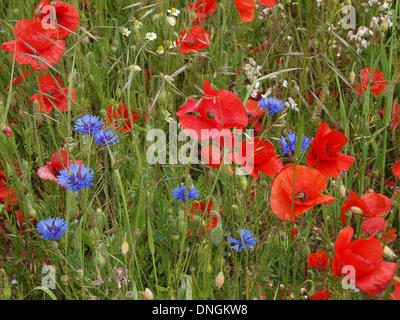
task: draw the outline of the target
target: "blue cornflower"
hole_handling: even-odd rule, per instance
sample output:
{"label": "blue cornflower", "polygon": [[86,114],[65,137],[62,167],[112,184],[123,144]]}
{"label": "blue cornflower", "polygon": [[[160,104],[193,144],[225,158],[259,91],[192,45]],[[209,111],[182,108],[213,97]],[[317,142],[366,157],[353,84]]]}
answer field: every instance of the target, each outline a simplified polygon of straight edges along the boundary
{"label": "blue cornflower", "polygon": [[[292,152],[294,153],[296,147],[297,141],[297,137],[295,133],[289,133],[287,137],[288,137],[289,142],[286,142],[285,138],[282,135],[280,142],[283,149],[283,155],[289,154]],[[302,153],[308,146],[312,141],[311,139],[303,134],[301,150]]]}
{"label": "blue cornflower", "polygon": [[67,227],[68,225],[69,224],[62,219],[58,217],[56,218],[48,218],[39,222],[37,226],[39,228],[36,230],[43,234],[41,237],[47,240],[51,240],[55,241],[59,239],[65,232],[65,231],[69,230]]}
{"label": "blue cornflower", "polygon": [[94,135],[94,139],[96,143],[100,146],[106,145],[106,144],[110,145],[115,144],[117,143],[119,139],[118,135],[114,132],[110,130],[102,130],[100,131],[96,131]]}
{"label": "blue cornflower", "polygon": [[280,112],[284,110],[284,103],[280,100],[275,98],[269,97],[259,100],[258,103],[264,110],[268,110],[268,114],[271,114]]}
{"label": "blue cornflower", "polygon": [[84,134],[93,134],[101,129],[101,128],[104,124],[103,120],[102,120],[98,117],[91,115],[85,115],[76,120],[74,130]]}
{"label": "blue cornflower", "polygon": [[[181,187],[176,187],[172,192],[172,193],[174,196],[173,200],[179,200],[186,201],[186,186],[182,184]],[[196,188],[192,188],[192,189],[188,191],[187,195],[189,199],[195,199],[199,197],[199,192]]]}
{"label": "blue cornflower", "polygon": [[246,230],[241,228],[240,231],[241,236],[237,239],[235,239],[230,236],[228,238],[228,242],[233,244],[234,243],[236,244],[231,248],[239,252],[246,246],[247,249],[252,248],[253,248],[257,241],[257,238],[253,238],[252,236],[253,236],[252,232],[250,230]]}
{"label": "blue cornflower", "polygon": [[94,173],[94,171],[83,164],[82,165],[78,164],[71,164],[70,166],[60,171],[60,175],[57,175],[58,183],[65,187],[67,190],[71,190],[75,192],[82,188],[88,188],[93,185],[92,181]]}

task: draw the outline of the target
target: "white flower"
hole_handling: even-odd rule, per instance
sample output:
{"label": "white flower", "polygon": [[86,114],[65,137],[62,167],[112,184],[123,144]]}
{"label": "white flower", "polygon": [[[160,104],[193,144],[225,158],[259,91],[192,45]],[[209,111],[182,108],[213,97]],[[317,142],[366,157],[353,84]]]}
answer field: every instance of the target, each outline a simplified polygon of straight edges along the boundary
{"label": "white flower", "polygon": [[128,37],[130,35],[131,31],[129,29],[125,28],[124,27],[123,34],[124,35]]}
{"label": "white flower", "polygon": [[160,45],[157,50],[157,53],[161,55],[162,54],[164,53],[164,47]]}
{"label": "white flower", "polygon": [[288,87],[288,83],[287,80],[284,80],[282,85],[286,88]]}
{"label": "white flower", "polygon": [[180,10],[176,9],[177,8],[173,8],[170,10],[168,10],[166,11],[172,15],[177,16],[180,14]]}
{"label": "white flower", "polygon": [[178,47],[177,46],[175,41],[169,41],[170,45],[169,47],[170,49]]}
{"label": "white flower", "polygon": [[134,23],[135,28],[138,29],[142,26],[142,24],[139,20],[135,20]]}
{"label": "white flower", "polygon": [[150,41],[152,41],[156,39],[157,37],[156,33],[152,32],[148,32],[147,34],[146,32],[146,38]]}

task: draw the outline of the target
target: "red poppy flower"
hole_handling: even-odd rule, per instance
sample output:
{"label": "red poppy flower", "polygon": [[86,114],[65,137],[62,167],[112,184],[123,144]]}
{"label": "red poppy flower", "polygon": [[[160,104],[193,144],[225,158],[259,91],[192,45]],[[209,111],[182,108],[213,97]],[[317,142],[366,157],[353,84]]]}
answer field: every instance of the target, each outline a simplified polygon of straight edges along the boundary
{"label": "red poppy flower", "polygon": [[315,253],[311,253],[308,258],[307,262],[311,267],[319,269],[324,269],[327,267],[329,258],[328,259],[328,255],[323,251],[318,251]]}
{"label": "red poppy flower", "polygon": [[400,282],[398,281],[394,281],[394,290],[392,294],[391,295],[388,300],[400,300]]}
{"label": "red poppy flower", "polygon": [[395,176],[400,179],[400,157],[397,161],[397,163],[392,167],[392,171]]}
{"label": "red poppy flower", "polygon": [[261,294],[263,298],[261,299],[267,300],[267,296],[265,292],[262,291],[262,287],[263,288],[257,281],[256,287],[261,291],[259,292],[263,294]]}
{"label": "red poppy flower", "polygon": [[379,216],[383,216],[390,212],[392,206],[392,202],[389,198],[382,194],[374,192],[368,193],[360,197],[356,193],[349,189],[349,199],[344,201],[341,209],[340,218],[343,224],[347,224],[347,221],[345,213],[348,211],[354,212],[352,211],[352,207],[356,207],[362,211],[362,214],[360,211],[360,216],[364,218],[369,218]]}
{"label": "red poppy flower", "polygon": [[310,300],[329,300],[330,296],[331,296],[331,292],[328,290],[324,291],[319,291],[314,294],[310,296]]}
{"label": "red poppy flower", "polygon": [[351,226],[347,226],[339,232],[335,245],[335,252],[333,260],[332,271],[334,275],[338,277],[343,275],[342,270],[344,266],[353,266],[355,273],[355,286],[360,290],[370,296],[374,296],[382,292],[393,279],[397,267],[396,263],[382,261],[383,253],[383,246],[378,240],[374,238],[351,241],[354,231]]}
{"label": "red poppy flower", "polygon": [[291,241],[293,241],[294,237],[298,235],[298,229],[296,228],[292,228],[291,235]]}
{"label": "red poppy flower", "polygon": [[178,37],[175,41],[176,46],[179,47],[179,52],[184,53],[189,53],[193,51],[198,51],[207,47],[211,45],[210,36],[207,31],[203,28],[199,26],[193,26],[190,30],[189,34],[186,34],[186,29],[181,32],[181,37]]}
{"label": "red poppy flower", "polygon": [[5,124],[3,129],[2,132],[3,133],[7,135],[7,137],[11,137],[12,136],[12,132],[10,127],[6,124]]}
{"label": "red poppy flower", "polygon": [[[254,10],[256,7],[254,4],[254,0],[234,0],[237,10],[239,10],[240,14],[240,19],[243,21],[248,22],[253,20],[254,18]],[[271,7],[272,7],[276,4],[276,0],[258,0],[258,2],[264,6]]]}
{"label": "red poppy flower", "polygon": [[[204,82],[204,93],[202,99],[198,101],[190,98],[187,100],[186,104],[180,106],[179,110],[176,114],[179,118],[180,123],[183,129],[192,137],[198,140],[205,140],[214,139],[221,136],[222,129],[230,129],[234,127],[242,130],[247,124],[247,114],[242,102],[234,93],[226,90],[214,90],[208,81]],[[187,114],[189,113],[197,113],[195,114]]]}
{"label": "red poppy flower", "polygon": [[8,190],[7,187],[7,181],[6,176],[4,171],[0,170],[0,203],[7,204],[7,208],[6,209],[7,211],[11,211],[13,206],[17,204],[18,204],[18,199],[17,195],[14,190],[10,186],[10,182],[8,182]]}
{"label": "red poppy flower", "polygon": [[[361,71],[361,75],[362,81],[355,89],[359,95],[363,95],[363,93],[367,90],[369,82],[371,83],[370,84],[370,89],[374,96],[378,96],[379,95],[383,92],[386,87],[386,80],[384,77],[383,72],[381,72],[376,68],[373,74],[372,75],[372,79],[371,76],[371,67],[367,67]],[[370,77],[372,81],[370,82]]]}
{"label": "red poppy flower", "polygon": [[279,173],[283,167],[281,160],[279,159],[279,155],[274,154],[275,149],[273,145],[269,142],[255,138],[253,139],[249,139],[241,143],[241,149],[239,153],[232,153],[227,155],[227,159],[236,163],[243,166],[250,175],[250,176],[254,178],[258,178],[259,176],[258,172],[262,172],[267,175],[273,175]]}
{"label": "red poppy flower", "polygon": [[121,119],[123,120],[123,132],[127,132],[132,130],[132,124],[130,120],[130,117],[132,117],[133,122],[137,122],[139,118],[139,114],[132,110],[130,113],[125,103],[123,103],[119,102],[117,111],[114,109],[112,104],[109,105],[107,109],[107,116],[111,124],[115,125],[115,127],[118,131],[118,120]]}
{"label": "red poppy flower", "polygon": [[189,4],[188,8],[196,13],[196,16],[194,20],[191,21],[194,23],[205,22],[207,19],[207,15],[215,12],[217,8],[217,0],[200,0]]}
{"label": "red poppy flower", "polygon": [[[23,79],[27,78],[30,74],[30,72],[26,70],[24,70],[22,74],[18,75],[12,82],[12,86],[13,85],[20,83]],[[10,84],[9,84],[6,89],[7,92],[10,86]]]}
{"label": "red poppy flower", "polygon": [[245,107],[248,117],[248,126],[250,126],[254,125],[253,128],[255,132],[256,135],[262,133],[265,129],[262,125],[263,118],[265,114],[265,112],[263,108],[259,105],[258,101],[253,100],[249,99]]}
{"label": "red poppy flower", "polygon": [[[33,21],[42,21],[51,23],[53,22],[57,24],[54,27],[57,30],[59,38],[64,38],[69,36],[71,32],[75,32],[77,30],[79,23],[79,15],[76,9],[72,4],[68,4],[61,1],[42,0],[35,8],[36,10],[33,17]],[[51,21],[49,15],[54,13],[55,9],[55,14],[54,21]],[[53,8],[52,2],[56,3]],[[50,25],[47,27],[52,27]]]}
{"label": "red poppy flower", "polygon": [[[301,215],[316,205],[321,204],[331,204],[336,198],[320,193],[327,187],[327,181],[325,177],[316,170],[302,165],[296,165],[296,171],[294,191],[292,222],[294,221],[297,215]],[[272,211],[282,220],[290,220],[294,175],[294,165],[287,165],[282,170],[275,178],[272,184],[272,187],[270,201]]]}
{"label": "red poppy flower", "polygon": [[[72,158],[67,151],[63,150],[59,150],[59,151],[53,153],[51,157],[51,161],[46,163],[46,165],[38,169],[37,173],[40,178],[46,180],[51,180],[57,182],[58,182],[57,176],[60,170],[62,170],[69,166],[69,164],[73,161]],[[80,161],[75,161],[75,163],[79,164],[82,162]]]}
{"label": "red poppy flower", "polygon": [[21,65],[30,65],[34,70],[41,71],[46,70],[57,63],[60,59],[65,50],[65,41],[61,40],[57,40],[57,34],[55,29],[45,29],[41,22],[35,22],[31,20],[20,20],[14,27],[14,35],[19,39],[1,44],[1,50],[12,53],[16,60]]}
{"label": "red poppy flower", "polygon": [[338,131],[332,131],[325,122],[321,122],[311,146],[311,149],[306,161],[311,168],[316,164],[315,169],[328,178],[332,178],[339,177],[342,170],[348,171],[354,162],[355,158],[338,152],[348,141],[347,137]]}
{"label": "red poppy flower", "polygon": [[[391,118],[389,124],[391,129],[397,129],[399,128],[400,112],[400,104],[395,104],[395,102],[393,102]],[[385,105],[383,108],[379,113],[383,116],[385,115]]]}
{"label": "red poppy flower", "polygon": [[[204,223],[202,224],[206,225],[200,229],[203,231],[200,231],[198,235],[204,236],[204,231],[206,230],[208,231],[213,229],[217,227],[219,221],[218,217],[214,215],[210,218],[211,214],[211,210],[213,205],[213,201],[211,200],[208,205],[207,210],[207,215],[205,215],[206,204],[201,202],[193,204],[190,210],[189,214],[192,222],[197,218],[203,219]],[[195,227],[193,227],[189,235],[190,238],[195,228]],[[221,214],[221,206],[219,206],[219,214]]]}
{"label": "red poppy flower", "polygon": [[[68,98],[69,88],[62,88],[62,82],[60,78],[56,76],[51,76],[50,74],[40,75],[38,80],[39,82],[40,91],[30,98],[29,102],[37,101],[39,105],[39,110],[44,113],[50,114],[54,105],[59,111],[68,112]],[[71,99],[75,102],[76,94],[76,89],[72,89]],[[74,105],[71,101],[71,107]]]}
{"label": "red poppy flower", "polygon": [[381,241],[383,244],[386,240],[386,244],[390,244],[397,237],[396,233],[396,229],[392,228],[389,233],[389,235],[387,236],[388,223],[386,220],[381,217],[374,217],[366,220],[362,223],[362,227],[364,231],[364,232],[373,237],[374,237],[378,234],[382,234]]}

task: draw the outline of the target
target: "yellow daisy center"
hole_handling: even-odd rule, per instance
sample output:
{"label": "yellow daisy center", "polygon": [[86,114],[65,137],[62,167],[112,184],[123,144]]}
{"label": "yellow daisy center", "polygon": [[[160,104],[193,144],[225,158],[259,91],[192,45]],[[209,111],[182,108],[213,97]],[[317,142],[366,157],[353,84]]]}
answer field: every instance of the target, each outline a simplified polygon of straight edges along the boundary
{"label": "yellow daisy center", "polygon": [[164,47],[160,45],[158,48],[159,51],[163,51],[164,49]]}
{"label": "yellow daisy center", "polygon": [[172,8],[172,12],[176,13],[174,12],[176,12],[176,8]]}
{"label": "yellow daisy center", "polygon": [[139,25],[140,23],[140,21],[139,20],[135,20],[135,25]]}

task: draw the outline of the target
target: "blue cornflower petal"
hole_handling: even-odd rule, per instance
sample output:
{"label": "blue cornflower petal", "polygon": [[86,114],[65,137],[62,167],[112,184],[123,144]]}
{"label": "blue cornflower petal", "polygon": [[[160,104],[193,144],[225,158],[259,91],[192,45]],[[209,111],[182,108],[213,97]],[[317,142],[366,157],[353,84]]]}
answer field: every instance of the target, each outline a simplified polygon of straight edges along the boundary
{"label": "blue cornflower petal", "polygon": [[67,222],[66,222],[62,219],[58,217],[56,218],[48,218],[39,222],[37,226],[37,230],[42,234],[41,238],[48,240],[56,241],[57,240],[69,229],[67,228],[68,224]]}
{"label": "blue cornflower petal", "polygon": [[94,141],[100,146],[107,145],[112,145],[117,143],[119,139],[118,135],[114,132],[110,130],[103,130],[95,132],[94,137]]}
{"label": "blue cornflower petal", "polygon": [[[282,155],[290,154],[292,151],[294,154],[297,142],[297,135],[294,133],[290,133],[286,136],[289,141],[289,143],[288,144],[283,136],[282,135],[280,142],[283,150]],[[302,141],[301,152],[303,152],[309,145],[312,141],[313,140],[303,134]]]}
{"label": "blue cornflower petal", "polygon": [[[186,201],[186,186],[182,184],[180,187],[176,187],[172,192],[174,201],[175,200],[179,200]],[[199,197],[199,191],[195,188],[193,188],[188,191],[188,198],[191,199],[195,199]]]}
{"label": "blue cornflower petal", "polygon": [[[238,252],[240,252],[245,246],[247,249],[255,247],[253,246],[258,242],[257,238],[252,238],[253,234],[250,230],[246,230],[241,228],[240,231],[241,237],[237,238],[239,239],[234,239],[233,237],[229,236],[228,238],[228,242],[235,245],[230,247]],[[242,241],[243,238],[243,243]]]}
{"label": "blue cornflower petal", "polygon": [[84,134],[93,134],[98,131],[102,129],[101,128],[104,124],[103,120],[102,120],[98,117],[91,115],[86,115],[79,118],[77,119],[75,123],[74,130]]}
{"label": "blue cornflower petal", "polygon": [[72,164],[68,167],[60,171],[60,175],[57,175],[58,183],[65,187],[67,190],[71,190],[75,192],[82,188],[88,188],[93,185],[92,181],[94,173],[94,171],[83,164],[82,165],[76,164]]}
{"label": "blue cornflower petal", "polygon": [[268,110],[268,113],[271,114],[280,112],[284,110],[284,103],[280,100],[275,98],[269,97],[265,98],[264,98],[259,101],[258,102],[261,107],[265,110]]}

